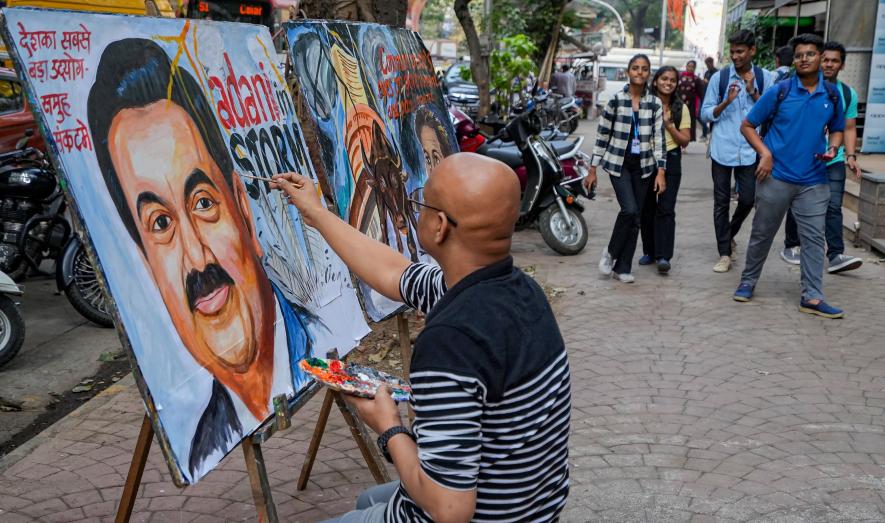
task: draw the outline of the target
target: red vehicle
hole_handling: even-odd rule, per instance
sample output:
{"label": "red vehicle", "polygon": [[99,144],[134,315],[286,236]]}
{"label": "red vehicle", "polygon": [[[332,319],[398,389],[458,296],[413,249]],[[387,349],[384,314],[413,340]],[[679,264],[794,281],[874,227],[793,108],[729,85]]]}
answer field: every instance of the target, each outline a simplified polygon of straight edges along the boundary
{"label": "red vehicle", "polygon": [[28,144],[45,152],[45,145],[33,115],[29,107],[23,92],[23,87],[14,70],[4,68],[0,68],[0,153],[8,152],[16,149],[17,142],[24,137],[28,130],[32,131],[33,135]]}

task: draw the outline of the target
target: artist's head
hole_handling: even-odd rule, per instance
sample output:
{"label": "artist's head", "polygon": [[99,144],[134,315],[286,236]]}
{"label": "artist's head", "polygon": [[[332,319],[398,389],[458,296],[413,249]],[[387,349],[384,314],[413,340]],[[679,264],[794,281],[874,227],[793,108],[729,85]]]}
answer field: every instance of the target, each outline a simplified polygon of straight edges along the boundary
{"label": "artist's head", "polygon": [[686,64],[686,71],[691,73],[695,73],[697,66],[697,62],[694,60],[689,60]]}
{"label": "artist's head", "polygon": [[824,45],[823,39],[819,36],[811,33],[805,33],[792,38],[789,43],[793,50],[793,62],[798,76],[816,75],[820,71],[821,61],[821,56],[823,51]]}
{"label": "artist's head", "polygon": [[731,34],[729,38],[729,51],[731,59],[736,69],[744,69],[751,63],[756,53],[756,39],[754,33],[747,29],[739,29]]}
{"label": "artist's head", "polygon": [[247,371],[272,328],[274,311],[273,291],[261,268],[261,249],[252,226],[251,215],[244,187],[235,173],[212,109],[194,78],[182,68],[172,70],[168,55],[154,42],[143,39],[125,39],[110,44],[102,54],[95,81],[88,98],[88,119],[96,150],[96,156],[109,193],[128,232],[142,252],[181,340],[197,361],[215,374]]}
{"label": "artist's head", "polygon": [[775,59],[777,67],[785,66],[790,67],[793,63],[793,51],[792,47],[787,45],[788,46],[783,46],[777,49],[775,53]]}
{"label": "artist's head", "polygon": [[841,43],[834,41],[829,41],[824,44],[821,63],[821,69],[825,78],[829,81],[834,82],[837,80],[839,72],[844,68],[847,51],[845,47]]}
{"label": "artist's head", "polygon": [[426,107],[420,107],[417,111],[415,117],[415,129],[423,150],[425,163],[425,173],[429,176],[441,161],[445,157],[451,153],[451,147],[445,127],[441,121],[431,110]]}
{"label": "artist's head", "polygon": [[423,197],[424,205],[420,206],[417,231],[420,244],[445,269],[456,264],[488,265],[507,256],[510,252],[511,240],[520,205],[520,187],[518,179],[512,169],[500,161],[473,153],[455,153],[442,160],[424,186]]}

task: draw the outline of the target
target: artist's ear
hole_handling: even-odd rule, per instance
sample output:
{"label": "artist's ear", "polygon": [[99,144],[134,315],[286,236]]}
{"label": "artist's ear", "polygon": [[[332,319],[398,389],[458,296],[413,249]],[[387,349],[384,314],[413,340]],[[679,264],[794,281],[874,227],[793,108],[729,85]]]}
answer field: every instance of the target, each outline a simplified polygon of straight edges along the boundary
{"label": "artist's ear", "polygon": [[436,212],[434,215],[434,243],[439,245],[445,242],[450,232],[451,224],[443,212]]}
{"label": "artist's ear", "polygon": [[254,251],[259,258],[263,257],[263,250],[259,242],[255,228],[252,214],[247,193],[243,184],[241,176],[235,171],[232,175],[234,198],[239,211],[240,215],[244,222],[244,227],[249,234],[252,242]]}

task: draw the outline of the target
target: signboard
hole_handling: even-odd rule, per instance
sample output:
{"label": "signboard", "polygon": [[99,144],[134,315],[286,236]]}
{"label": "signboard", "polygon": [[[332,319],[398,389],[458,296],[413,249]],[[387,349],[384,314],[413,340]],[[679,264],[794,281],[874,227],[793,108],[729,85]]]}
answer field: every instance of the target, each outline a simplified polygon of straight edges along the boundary
{"label": "signboard", "polygon": [[870,71],[862,149],[864,153],[885,153],[885,0],[880,0],[877,12],[876,25]]}
{"label": "signboard", "polygon": [[290,93],[277,64],[268,28],[256,25],[16,8],[4,9],[7,42],[59,172],[91,239],[91,246],[115,304],[118,329],[134,363],[133,371],[176,484],[191,484],[211,470],[237,444],[273,414],[275,396],[295,397],[309,381],[296,362],[309,355],[322,355],[336,347],[343,356],[368,332],[348,270],[316,231],[304,226],[296,210],[266,184],[248,176],[268,177],[287,170],[315,176]]}

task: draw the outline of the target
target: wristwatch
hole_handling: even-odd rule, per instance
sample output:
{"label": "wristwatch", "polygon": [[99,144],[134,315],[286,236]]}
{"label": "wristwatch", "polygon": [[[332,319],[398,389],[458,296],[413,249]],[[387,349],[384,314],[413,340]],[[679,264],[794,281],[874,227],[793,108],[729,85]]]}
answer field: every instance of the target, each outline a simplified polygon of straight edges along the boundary
{"label": "wristwatch", "polygon": [[857,155],[855,154],[848,154],[847,153],[846,158],[853,158],[857,159]]}
{"label": "wristwatch", "polygon": [[413,441],[417,443],[416,437],[412,431],[403,426],[394,426],[380,435],[377,440],[377,444],[382,454],[387,461],[392,464],[393,462],[388,449],[388,443],[391,438],[398,434],[407,434]]}

